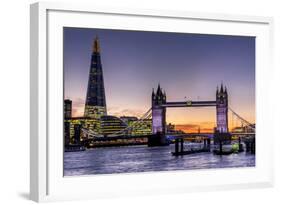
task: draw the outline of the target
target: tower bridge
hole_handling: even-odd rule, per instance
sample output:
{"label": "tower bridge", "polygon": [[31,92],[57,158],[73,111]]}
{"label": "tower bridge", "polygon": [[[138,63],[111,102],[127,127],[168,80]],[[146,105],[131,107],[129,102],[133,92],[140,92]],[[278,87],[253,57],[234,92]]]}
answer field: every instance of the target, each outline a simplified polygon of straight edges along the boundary
{"label": "tower bridge", "polygon": [[165,128],[166,124],[166,108],[187,107],[216,107],[216,132],[221,133],[229,133],[228,122],[228,95],[226,87],[224,89],[222,83],[219,91],[217,87],[216,95],[216,99],[213,101],[188,101],[172,102],[167,101],[165,90],[164,92],[158,83],[158,87],[156,93],[152,90],[152,133],[155,134],[159,132],[165,134],[166,130]]}

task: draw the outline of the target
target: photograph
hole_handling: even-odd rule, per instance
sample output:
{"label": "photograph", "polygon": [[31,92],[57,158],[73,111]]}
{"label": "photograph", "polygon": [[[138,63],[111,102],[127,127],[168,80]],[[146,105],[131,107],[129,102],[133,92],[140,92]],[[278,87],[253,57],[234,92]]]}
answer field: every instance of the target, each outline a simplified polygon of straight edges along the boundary
{"label": "photograph", "polygon": [[256,36],[225,35],[131,30],[121,30],[93,28],[63,27],[63,77],[64,95],[60,105],[64,107],[63,120],[63,135],[56,138],[64,141],[63,166],[64,176],[74,176],[129,173],[213,169],[252,167],[256,167],[256,146],[255,141],[256,119]]}

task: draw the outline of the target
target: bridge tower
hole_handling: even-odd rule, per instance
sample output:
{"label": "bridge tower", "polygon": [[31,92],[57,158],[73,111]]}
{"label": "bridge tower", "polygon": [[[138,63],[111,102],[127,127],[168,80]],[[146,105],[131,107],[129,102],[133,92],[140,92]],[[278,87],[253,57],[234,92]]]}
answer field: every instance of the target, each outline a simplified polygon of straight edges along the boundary
{"label": "bridge tower", "polygon": [[222,83],[219,91],[218,87],[216,93],[216,108],[217,124],[216,131],[220,133],[228,133],[228,95],[226,86],[224,90]]}
{"label": "bridge tower", "polygon": [[152,134],[161,133],[161,134],[165,134],[166,128],[166,108],[161,105],[166,103],[166,94],[161,88],[159,83],[158,86],[156,93],[155,93],[153,88],[152,95]]}

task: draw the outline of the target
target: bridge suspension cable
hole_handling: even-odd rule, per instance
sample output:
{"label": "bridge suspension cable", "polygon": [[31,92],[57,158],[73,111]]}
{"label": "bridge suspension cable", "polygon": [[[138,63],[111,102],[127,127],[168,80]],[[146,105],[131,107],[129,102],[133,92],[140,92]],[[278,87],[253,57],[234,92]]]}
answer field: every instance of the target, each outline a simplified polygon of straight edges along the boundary
{"label": "bridge suspension cable", "polygon": [[243,118],[231,108],[229,106],[228,108],[232,113],[234,116],[235,116],[241,121],[242,125],[246,124],[247,126],[254,130],[255,130],[255,125],[251,123]]}

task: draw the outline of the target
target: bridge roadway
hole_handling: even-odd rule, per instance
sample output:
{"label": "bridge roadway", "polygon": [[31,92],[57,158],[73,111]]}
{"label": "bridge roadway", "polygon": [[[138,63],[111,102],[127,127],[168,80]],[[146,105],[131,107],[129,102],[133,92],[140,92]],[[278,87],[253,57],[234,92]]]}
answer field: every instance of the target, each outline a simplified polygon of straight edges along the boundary
{"label": "bridge roadway", "polygon": [[[145,135],[127,136],[129,135],[116,136],[98,137],[88,139],[91,141],[112,141],[122,139],[132,139],[147,138],[155,136],[156,135],[149,134],[151,135]],[[174,139],[179,138],[177,139],[184,138],[190,138],[199,137],[212,138],[214,134],[215,133],[195,133],[177,134],[167,133],[166,136],[170,136],[174,138]],[[229,133],[232,135],[238,135],[241,137],[252,137],[256,134],[254,133],[237,133],[233,132],[235,133]]]}
{"label": "bridge roadway", "polygon": [[163,107],[201,107],[212,106],[216,106],[216,101],[183,101],[181,102],[166,102],[166,103],[159,106]]}

